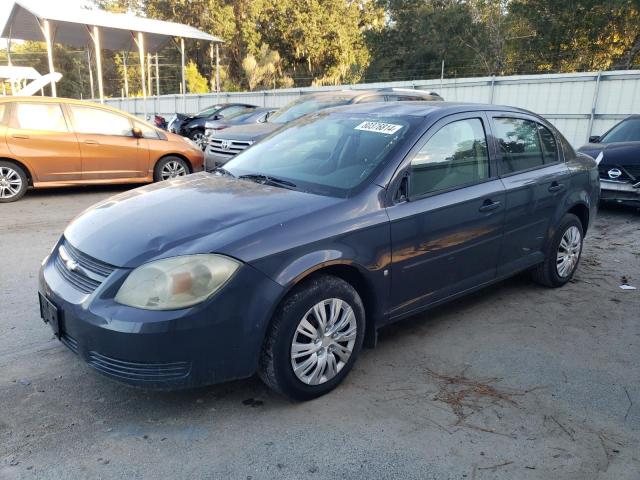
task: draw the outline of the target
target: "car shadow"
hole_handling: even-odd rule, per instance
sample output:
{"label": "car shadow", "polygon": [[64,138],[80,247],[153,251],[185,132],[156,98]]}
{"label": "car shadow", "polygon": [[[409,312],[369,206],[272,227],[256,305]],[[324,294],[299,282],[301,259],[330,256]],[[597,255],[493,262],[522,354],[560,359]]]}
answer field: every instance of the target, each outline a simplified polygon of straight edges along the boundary
{"label": "car shadow", "polygon": [[129,184],[107,185],[88,185],[63,187],[41,188],[29,189],[24,198],[43,199],[55,196],[76,195],[84,193],[101,194],[116,194],[145,185],[142,183],[140,184]]}

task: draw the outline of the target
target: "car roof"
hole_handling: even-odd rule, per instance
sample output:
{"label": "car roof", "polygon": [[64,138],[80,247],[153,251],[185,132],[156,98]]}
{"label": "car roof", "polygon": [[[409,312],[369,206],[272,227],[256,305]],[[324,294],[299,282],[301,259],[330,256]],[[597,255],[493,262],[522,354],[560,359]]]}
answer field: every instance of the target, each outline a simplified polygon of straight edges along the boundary
{"label": "car roof", "polygon": [[429,101],[401,101],[399,102],[359,103],[330,108],[331,111],[345,111],[355,113],[384,115],[395,116],[407,116],[426,117],[438,112],[441,116],[472,111],[502,111],[527,114],[539,117],[539,115],[520,108],[491,104],[486,104],[463,102]]}
{"label": "car roof", "polygon": [[62,97],[34,96],[7,96],[5,97],[0,97],[0,103],[10,103],[14,102],[23,103],[58,103],[72,105],[78,105],[98,108],[114,112],[115,113],[127,116],[136,120],[141,121],[141,119],[136,117],[125,111],[106,105],[91,101],[87,101]]}
{"label": "car roof", "polygon": [[380,89],[354,89],[332,90],[306,93],[302,98],[309,97],[319,98],[328,97],[344,97],[354,99],[357,97],[361,97],[379,94],[403,96],[422,96],[426,97],[440,95],[434,92],[425,90],[415,89],[387,88],[382,88]]}

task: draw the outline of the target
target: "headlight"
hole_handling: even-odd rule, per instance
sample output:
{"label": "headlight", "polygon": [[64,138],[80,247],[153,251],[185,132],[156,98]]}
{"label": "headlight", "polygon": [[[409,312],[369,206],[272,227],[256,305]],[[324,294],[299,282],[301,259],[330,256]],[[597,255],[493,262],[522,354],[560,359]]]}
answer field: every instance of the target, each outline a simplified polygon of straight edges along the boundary
{"label": "headlight", "polygon": [[115,297],[115,301],[122,304],[148,310],[173,310],[187,307],[200,303],[208,298],[221,288],[233,275],[240,265],[238,261],[225,256],[214,254],[204,254],[175,257],[156,261],[140,266],[130,273]]}

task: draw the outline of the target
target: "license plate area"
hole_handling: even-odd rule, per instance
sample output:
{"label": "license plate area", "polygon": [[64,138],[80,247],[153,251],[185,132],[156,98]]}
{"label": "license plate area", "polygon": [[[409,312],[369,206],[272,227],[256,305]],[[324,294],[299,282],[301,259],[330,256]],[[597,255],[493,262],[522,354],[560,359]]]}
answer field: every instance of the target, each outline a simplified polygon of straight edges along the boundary
{"label": "license plate area", "polygon": [[40,311],[41,317],[45,323],[48,323],[51,327],[55,336],[59,338],[61,333],[60,322],[60,312],[57,306],[50,301],[46,297],[39,293],[39,299]]}

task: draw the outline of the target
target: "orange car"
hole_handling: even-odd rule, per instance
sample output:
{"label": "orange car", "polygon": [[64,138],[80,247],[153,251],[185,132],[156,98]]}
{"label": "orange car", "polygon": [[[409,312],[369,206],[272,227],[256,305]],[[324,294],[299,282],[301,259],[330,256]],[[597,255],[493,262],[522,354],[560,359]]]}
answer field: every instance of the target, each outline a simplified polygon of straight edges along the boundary
{"label": "orange car", "polygon": [[34,97],[0,97],[0,202],[12,202],[21,198],[29,186],[36,188],[94,184],[141,183],[164,180],[203,170],[203,151],[190,140],[158,129],[124,112],[94,103],[62,98]]}

